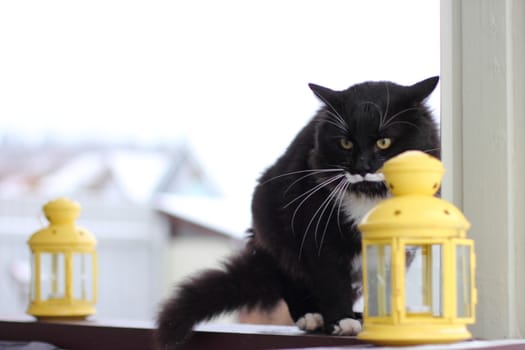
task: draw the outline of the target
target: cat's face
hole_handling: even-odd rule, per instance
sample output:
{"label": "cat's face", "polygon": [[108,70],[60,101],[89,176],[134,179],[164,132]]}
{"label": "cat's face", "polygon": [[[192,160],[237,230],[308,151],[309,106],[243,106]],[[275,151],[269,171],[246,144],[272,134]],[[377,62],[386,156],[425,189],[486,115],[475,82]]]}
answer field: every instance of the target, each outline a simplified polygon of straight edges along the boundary
{"label": "cat's face", "polygon": [[353,86],[343,91],[335,91],[315,85],[309,85],[325,105],[318,117],[315,147],[310,158],[316,168],[343,169],[349,183],[348,190],[358,192],[371,194],[385,191],[382,175],[378,171],[387,160],[407,150],[421,150],[439,157],[439,142],[435,124],[424,101],[434,89],[439,79],[435,77],[407,87],[388,82],[369,82]]}

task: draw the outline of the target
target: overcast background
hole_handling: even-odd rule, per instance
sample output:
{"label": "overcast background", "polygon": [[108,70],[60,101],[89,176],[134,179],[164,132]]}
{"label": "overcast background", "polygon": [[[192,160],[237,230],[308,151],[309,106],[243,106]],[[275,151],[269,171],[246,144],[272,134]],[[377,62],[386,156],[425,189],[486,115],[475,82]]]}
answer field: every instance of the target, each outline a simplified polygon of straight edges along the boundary
{"label": "overcast background", "polygon": [[[392,80],[402,84],[410,84],[439,73],[439,0],[361,0],[286,1],[280,0],[250,1],[132,1],[100,0],[82,1],[0,1],[0,134],[34,143],[50,137],[73,142],[80,139],[130,140],[146,144],[187,140],[201,159],[219,180],[227,195],[245,199],[250,196],[257,176],[282,152],[295,134],[315,112],[319,104],[306,85],[311,82],[339,90],[365,80]],[[438,94],[434,94],[432,101],[434,109],[438,109]]]}

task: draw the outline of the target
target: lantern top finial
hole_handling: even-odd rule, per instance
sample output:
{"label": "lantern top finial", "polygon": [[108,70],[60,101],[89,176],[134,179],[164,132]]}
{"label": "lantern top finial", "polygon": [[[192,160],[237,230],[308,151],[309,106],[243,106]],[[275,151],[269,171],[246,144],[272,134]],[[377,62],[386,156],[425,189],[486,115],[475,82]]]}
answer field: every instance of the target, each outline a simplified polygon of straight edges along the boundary
{"label": "lantern top finial", "polygon": [[438,159],[420,151],[407,151],[393,158],[385,163],[382,170],[387,182],[387,186],[393,195],[412,195],[416,194],[425,195],[434,195],[440,187],[442,177],[444,173],[444,168],[442,164]]}
{"label": "lantern top finial", "polygon": [[382,201],[365,216],[359,225],[363,237],[369,237],[382,238],[396,236],[419,237],[465,237],[466,231],[470,225],[460,210],[450,203],[433,195],[440,189],[444,168],[438,159],[420,151],[407,151],[387,161],[382,168],[387,186],[394,197]]}
{"label": "lantern top finial", "polygon": [[74,224],[74,222],[79,215],[81,209],[80,205],[76,202],[66,198],[60,197],[45,204],[43,208],[44,213],[46,217],[51,224]]}
{"label": "lantern top finial", "polygon": [[96,238],[88,231],[80,227],[76,226],[75,221],[79,215],[81,208],[77,202],[61,197],[46,203],[43,207],[44,213],[49,222],[49,226],[34,233],[30,238],[28,242],[32,250],[43,249],[62,251],[60,250],[87,251],[94,249],[96,242]]}

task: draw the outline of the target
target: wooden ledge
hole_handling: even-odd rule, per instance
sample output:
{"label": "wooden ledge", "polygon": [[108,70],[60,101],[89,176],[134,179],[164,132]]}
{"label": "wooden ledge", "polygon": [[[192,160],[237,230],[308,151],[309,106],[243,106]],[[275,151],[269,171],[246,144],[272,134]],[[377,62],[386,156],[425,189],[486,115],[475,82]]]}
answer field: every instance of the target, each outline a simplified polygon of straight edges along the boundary
{"label": "wooden ledge", "polygon": [[[100,320],[72,321],[35,321],[31,319],[0,319],[0,340],[17,341],[37,341],[46,342],[62,348],[71,350],[138,349],[142,350],[153,349],[153,324],[148,322],[118,321],[107,322]],[[342,346],[364,344],[354,337],[334,337],[330,336],[305,334],[294,327],[237,324],[219,325],[210,324],[196,327],[194,334],[186,344],[179,349],[184,350],[195,350],[199,349],[220,350],[251,350],[318,347],[323,346]]]}
{"label": "wooden ledge", "polygon": [[[35,321],[31,318],[0,318],[0,341],[39,341],[49,343],[64,349],[73,350],[104,350],[109,349],[144,350],[153,349],[153,323],[147,322],[90,320],[82,321],[52,321],[41,322]],[[376,348],[372,345],[363,343],[354,337],[335,337],[331,336],[306,334],[293,327],[238,324],[219,325],[209,324],[196,327],[193,337],[180,350],[251,350],[274,349],[302,349],[316,347],[321,347],[325,350],[362,349]],[[444,350],[448,349],[455,350],[477,349],[492,350],[525,350],[525,340],[505,340],[483,341],[476,340],[447,345],[405,347],[404,350]]]}

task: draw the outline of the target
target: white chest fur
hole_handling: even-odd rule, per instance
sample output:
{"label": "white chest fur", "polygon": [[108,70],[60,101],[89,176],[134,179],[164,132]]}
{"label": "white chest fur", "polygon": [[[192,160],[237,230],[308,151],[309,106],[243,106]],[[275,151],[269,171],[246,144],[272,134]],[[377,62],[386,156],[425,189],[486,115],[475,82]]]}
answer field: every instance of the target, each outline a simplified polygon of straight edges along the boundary
{"label": "white chest fur", "polygon": [[370,197],[363,195],[358,195],[351,193],[346,193],[343,202],[343,209],[347,216],[348,221],[353,221],[355,225],[359,224],[363,217],[377,204],[385,198],[381,197]]}

